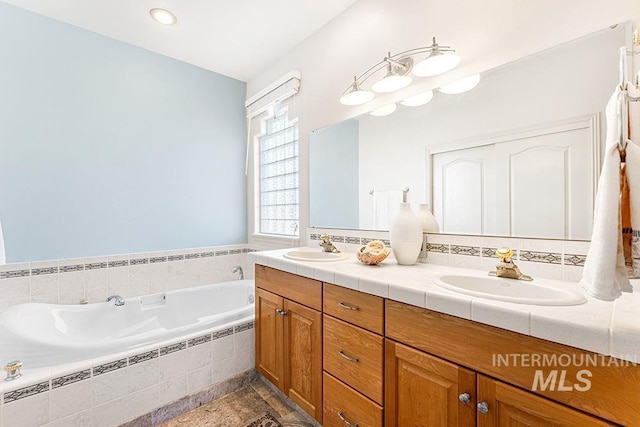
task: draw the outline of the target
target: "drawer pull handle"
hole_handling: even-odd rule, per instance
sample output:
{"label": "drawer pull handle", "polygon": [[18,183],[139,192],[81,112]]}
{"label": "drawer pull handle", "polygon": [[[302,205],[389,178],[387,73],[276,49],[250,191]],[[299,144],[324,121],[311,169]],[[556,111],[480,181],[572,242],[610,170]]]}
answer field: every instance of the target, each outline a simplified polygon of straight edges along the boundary
{"label": "drawer pull handle", "polygon": [[358,424],[355,424],[348,421],[344,415],[343,412],[338,412],[338,414],[339,418],[348,426],[351,427],[358,427]]}
{"label": "drawer pull handle", "polygon": [[346,355],[343,350],[340,350],[339,353],[340,356],[347,360],[358,364],[359,360],[358,358],[353,358]]}
{"label": "drawer pull handle", "polygon": [[347,305],[342,302],[339,302],[338,305],[342,308],[348,310],[355,311],[359,311],[359,309],[358,307],[354,307]]}

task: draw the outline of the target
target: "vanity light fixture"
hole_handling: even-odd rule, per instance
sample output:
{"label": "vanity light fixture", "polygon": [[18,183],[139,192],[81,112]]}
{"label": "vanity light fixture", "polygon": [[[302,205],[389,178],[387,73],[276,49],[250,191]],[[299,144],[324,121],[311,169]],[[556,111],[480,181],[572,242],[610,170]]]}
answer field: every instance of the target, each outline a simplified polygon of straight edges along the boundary
{"label": "vanity light fixture", "polygon": [[421,106],[426,104],[432,100],[434,95],[432,90],[412,96],[399,102],[404,106],[413,107]]}
{"label": "vanity light fixture", "polygon": [[340,98],[340,102],[344,105],[360,105],[370,101],[376,96],[373,92],[361,89],[360,85],[357,80],[356,76],[354,76],[354,81],[350,89]]}
{"label": "vanity light fixture", "polygon": [[152,8],[149,12],[152,18],[157,22],[164,25],[174,25],[177,21],[177,17],[173,13],[166,9],[160,8]]}
{"label": "vanity light fixture", "polygon": [[440,87],[439,91],[446,94],[458,94],[469,91],[475,87],[479,83],[480,79],[480,74],[476,74],[471,76],[470,76]]}
{"label": "vanity light fixture", "polygon": [[[344,105],[360,105],[370,101],[376,96],[373,92],[361,88],[364,82],[381,70],[386,68],[386,74],[382,79],[372,85],[372,91],[380,93],[390,93],[409,86],[412,82],[411,74],[418,76],[431,76],[448,71],[456,67],[460,61],[460,57],[454,54],[455,51],[448,46],[442,46],[438,45],[434,36],[432,45],[407,50],[393,55],[389,52],[381,61],[371,67],[359,76],[354,77],[354,81],[343,93],[339,101]],[[414,57],[425,53],[429,53],[426,58],[414,66]]]}
{"label": "vanity light fixture", "polygon": [[368,114],[379,117],[389,115],[396,111],[397,107],[396,103],[392,103],[376,109],[372,111]]}
{"label": "vanity light fixture", "polygon": [[412,72],[415,76],[424,77],[434,76],[451,70],[459,64],[461,58],[448,46],[439,46],[434,36],[432,44],[429,48],[429,56],[416,64],[413,68]]}

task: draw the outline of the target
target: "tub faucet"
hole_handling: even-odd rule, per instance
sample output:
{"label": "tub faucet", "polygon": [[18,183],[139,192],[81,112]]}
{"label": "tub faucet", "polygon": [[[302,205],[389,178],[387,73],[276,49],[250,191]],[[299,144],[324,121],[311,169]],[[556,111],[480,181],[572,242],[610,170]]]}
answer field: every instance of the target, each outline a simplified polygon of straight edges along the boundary
{"label": "tub faucet", "polygon": [[509,247],[502,247],[496,250],[496,254],[499,260],[496,264],[496,270],[488,273],[490,276],[494,276],[529,281],[533,281],[532,277],[522,274],[518,267],[512,262],[513,252]]}
{"label": "tub faucet", "polygon": [[338,253],[340,252],[334,245],[330,240],[329,236],[326,234],[322,234],[320,237],[321,241],[319,244],[323,249],[324,252]]}
{"label": "tub faucet", "polygon": [[125,304],[125,300],[122,296],[118,295],[111,295],[113,296],[109,296],[106,300],[106,302],[110,302],[110,301],[114,300],[114,305],[117,306],[122,306]]}
{"label": "tub faucet", "polygon": [[243,280],[244,278],[243,270],[241,266],[237,265],[232,268],[231,272],[234,273],[238,272],[239,276],[238,275],[238,280]]}

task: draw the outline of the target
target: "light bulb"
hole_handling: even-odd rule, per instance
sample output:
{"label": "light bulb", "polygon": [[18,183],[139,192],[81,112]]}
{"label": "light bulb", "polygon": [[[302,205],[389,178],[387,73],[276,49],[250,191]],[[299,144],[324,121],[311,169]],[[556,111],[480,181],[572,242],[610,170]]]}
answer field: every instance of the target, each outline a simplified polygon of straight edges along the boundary
{"label": "light bulb", "polygon": [[418,63],[413,67],[412,72],[415,76],[426,77],[437,75],[451,70],[459,64],[461,58],[457,55],[452,53],[436,53],[431,55],[424,60]]}
{"label": "light bulb", "polygon": [[370,112],[369,114],[373,116],[379,116],[377,117],[385,116],[389,115],[396,111],[397,107],[398,106],[394,103],[387,105],[379,108]]}
{"label": "light bulb", "polygon": [[459,94],[470,90],[474,88],[479,83],[480,79],[480,74],[477,74],[467,77],[446,85],[442,86],[439,91],[446,94]]}
{"label": "light bulb", "polygon": [[434,96],[433,91],[429,90],[429,91],[407,98],[399,102],[403,105],[410,107],[415,107],[423,105],[427,103],[432,100],[433,96]]}
{"label": "light bulb", "polygon": [[393,92],[406,87],[411,84],[412,80],[411,76],[392,75],[388,74],[381,80],[373,84],[372,87],[373,91],[380,93],[386,93]]}

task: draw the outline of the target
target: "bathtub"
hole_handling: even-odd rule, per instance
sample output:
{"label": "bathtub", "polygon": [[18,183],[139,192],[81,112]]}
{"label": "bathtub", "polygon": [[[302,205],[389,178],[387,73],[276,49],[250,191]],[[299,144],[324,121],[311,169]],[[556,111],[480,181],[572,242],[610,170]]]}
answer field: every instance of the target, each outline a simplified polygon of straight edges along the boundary
{"label": "bathtub", "polygon": [[115,306],[114,301],[81,305],[68,305],[29,303],[14,306],[0,311],[0,365],[15,360],[22,360],[25,369],[46,367],[126,352],[198,333],[252,320],[254,315],[254,280],[238,280],[144,296],[127,298],[123,306]]}

